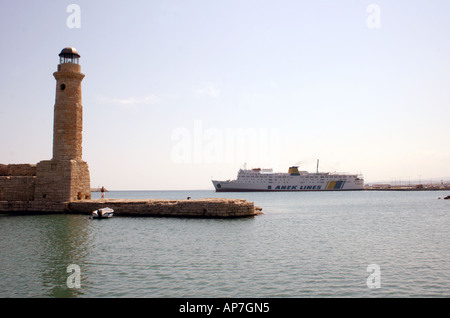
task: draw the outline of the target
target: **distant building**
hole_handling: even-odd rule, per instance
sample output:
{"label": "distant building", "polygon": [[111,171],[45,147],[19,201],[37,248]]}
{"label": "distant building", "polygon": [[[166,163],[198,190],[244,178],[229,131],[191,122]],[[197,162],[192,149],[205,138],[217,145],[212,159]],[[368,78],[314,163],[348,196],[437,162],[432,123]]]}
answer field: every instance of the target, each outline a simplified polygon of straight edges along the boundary
{"label": "distant building", "polygon": [[369,188],[374,189],[390,189],[391,187],[391,185],[389,184],[375,184],[368,186]]}

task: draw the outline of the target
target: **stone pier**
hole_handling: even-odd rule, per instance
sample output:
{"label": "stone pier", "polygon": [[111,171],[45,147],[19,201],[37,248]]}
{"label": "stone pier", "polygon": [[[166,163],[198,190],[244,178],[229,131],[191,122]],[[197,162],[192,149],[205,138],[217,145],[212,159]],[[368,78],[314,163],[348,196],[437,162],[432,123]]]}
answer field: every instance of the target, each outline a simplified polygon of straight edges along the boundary
{"label": "stone pier", "polygon": [[57,203],[30,201],[28,202],[20,201],[0,202],[0,214],[18,215],[31,214],[74,214],[89,215],[95,210],[106,207],[112,208],[115,212],[114,216],[121,217],[171,217],[194,218],[236,218],[251,217],[262,214],[261,208],[255,206],[254,203],[241,199],[210,199],[188,200],[142,200],[120,199],[100,199],[61,203]]}

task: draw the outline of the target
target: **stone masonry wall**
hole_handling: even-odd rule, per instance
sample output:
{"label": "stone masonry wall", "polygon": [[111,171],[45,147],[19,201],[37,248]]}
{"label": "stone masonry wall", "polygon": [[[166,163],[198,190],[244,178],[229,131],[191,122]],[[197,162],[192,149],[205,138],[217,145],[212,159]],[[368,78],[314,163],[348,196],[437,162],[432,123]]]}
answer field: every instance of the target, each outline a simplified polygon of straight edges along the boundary
{"label": "stone masonry wall", "polygon": [[90,175],[89,168],[87,163],[83,161],[72,161],[71,189],[70,190],[70,201],[86,200],[90,200],[91,198]]}
{"label": "stone masonry wall", "polygon": [[95,200],[75,202],[69,202],[68,209],[73,213],[90,214],[95,210],[106,207],[112,208],[115,212],[115,216],[168,217],[212,218],[236,218],[253,216],[261,214],[261,209],[254,206],[254,202],[249,202],[245,200],[233,199],[212,199],[190,200],[126,200],[103,199],[99,200]]}
{"label": "stone masonry wall", "polygon": [[66,203],[42,202],[34,201],[0,201],[0,214],[20,215],[27,214],[35,215],[38,214],[48,214],[46,213],[54,214],[58,214],[62,213],[66,211],[67,205]]}
{"label": "stone masonry wall", "polygon": [[34,200],[35,182],[36,177],[32,176],[0,176],[0,201],[30,201]]}
{"label": "stone masonry wall", "polygon": [[77,64],[68,63],[58,65],[58,72],[54,72],[54,76],[57,81],[55,106],[54,111],[54,121],[53,160],[73,160],[82,161],[82,127],[83,123],[82,90],[81,83],[85,75],[81,73],[81,67]]}
{"label": "stone masonry wall", "polygon": [[35,164],[9,164],[11,165],[0,164],[0,176],[36,176],[36,174],[37,168]]}
{"label": "stone masonry wall", "polygon": [[35,201],[61,202],[66,202],[90,199],[91,197],[90,186],[90,176],[88,166],[86,162],[73,160],[50,160],[46,161],[42,161],[38,163],[37,177],[35,195]]}
{"label": "stone masonry wall", "polygon": [[109,207],[115,210],[114,216],[131,217],[171,217],[194,218],[237,218],[250,217],[262,214],[261,208],[255,207],[253,202],[237,199],[211,199],[189,200],[124,200],[102,199],[100,200],[93,200],[73,202],[59,202],[31,201],[27,202],[23,201],[12,202],[0,201],[0,214],[14,214],[19,215],[23,214],[46,213],[59,213],[82,214],[89,215],[94,211],[101,208]]}
{"label": "stone masonry wall", "polygon": [[0,164],[0,201],[30,201],[34,200],[34,196],[36,173],[36,165],[28,164],[12,164],[10,165]]}

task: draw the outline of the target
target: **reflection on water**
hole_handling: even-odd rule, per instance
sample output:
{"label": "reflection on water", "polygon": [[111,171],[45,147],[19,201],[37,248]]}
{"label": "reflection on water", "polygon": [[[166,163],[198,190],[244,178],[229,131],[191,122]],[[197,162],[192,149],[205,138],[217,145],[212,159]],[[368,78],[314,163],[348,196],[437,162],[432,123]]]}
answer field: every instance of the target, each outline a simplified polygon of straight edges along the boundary
{"label": "reflection on water", "polygon": [[[436,200],[446,194],[438,192],[360,192],[334,193],[248,193],[220,194],[221,197],[242,198],[252,201],[263,208],[264,215],[253,218],[229,220],[176,219],[170,218],[114,218],[106,220],[92,220],[87,216],[52,215],[44,216],[0,217],[0,297],[399,297],[450,297],[450,204],[445,200]],[[112,197],[177,199],[189,196],[193,198],[220,197],[211,191],[167,192],[108,192],[107,196]],[[369,289],[365,283],[368,277],[367,266],[376,263],[381,269],[381,289]],[[67,273],[67,266],[77,264],[81,271],[81,288],[68,288],[66,282],[71,273]]]}
{"label": "reflection on water", "polygon": [[[0,217],[1,232],[0,237],[1,244],[0,251],[2,268],[0,272],[0,279],[14,286],[14,292],[6,295],[10,297],[19,296],[31,297],[38,296],[61,297],[71,297],[83,295],[83,290],[69,289],[66,283],[68,277],[67,268],[70,264],[83,265],[86,257],[92,248],[88,245],[92,235],[89,219],[85,217],[58,215],[50,215],[48,216],[4,216]],[[85,279],[84,284],[88,283]]]}
{"label": "reflection on water", "polygon": [[[85,217],[78,217],[62,216],[57,218],[53,217],[54,221],[49,223],[44,234],[46,247],[41,255],[41,262],[45,265],[42,274],[42,278],[44,285],[50,290],[47,296],[58,297],[66,297],[82,295],[82,289],[68,289],[66,281],[70,273],[67,273],[67,267],[72,264],[82,267],[86,258],[91,250],[89,243],[91,234],[90,233],[91,229],[89,219]],[[84,285],[88,281],[82,281]]]}

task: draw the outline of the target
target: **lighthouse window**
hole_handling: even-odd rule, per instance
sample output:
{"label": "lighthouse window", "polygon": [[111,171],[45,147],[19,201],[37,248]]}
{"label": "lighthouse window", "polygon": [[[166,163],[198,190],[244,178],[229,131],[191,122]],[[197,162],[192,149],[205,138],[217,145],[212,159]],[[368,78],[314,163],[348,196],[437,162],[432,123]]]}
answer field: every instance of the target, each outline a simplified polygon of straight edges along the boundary
{"label": "lighthouse window", "polygon": [[63,92],[65,90],[66,86],[65,84],[61,84],[60,88]]}
{"label": "lighthouse window", "polygon": [[79,58],[75,56],[61,56],[60,59],[60,64],[64,64],[68,63],[79,64]]}

